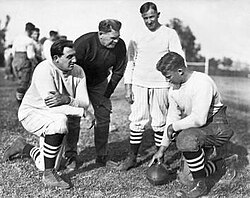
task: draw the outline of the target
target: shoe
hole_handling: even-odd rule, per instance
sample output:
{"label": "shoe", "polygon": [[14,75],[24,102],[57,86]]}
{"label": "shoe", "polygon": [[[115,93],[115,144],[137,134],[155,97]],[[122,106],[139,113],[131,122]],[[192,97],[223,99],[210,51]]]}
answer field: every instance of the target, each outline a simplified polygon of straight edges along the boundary
{"label": "shoe", "polygon": [[65,164],[66,170],[65,168],[64,173],[68,174],[68,173],[72,172],[77,169],[77,160],[76,156],[74,156],[66,158],[66,162]]}
{"label": "shoe", "polygon": [[237,173],[235,169],[235,165],[238,161],[238,156],[239,155],[235,154],[229,157],[224,159],[224,164],[222,166],[226,171],[222,178],[220,179],[219,183],[229,183],[236,177]]}
{"label": "shoe", "polygon": [[192,184],[192,187],[188,190],[190,191],[183,191],[185,190],[177,192],[176,197],[181,198],[197,198],[207,194],[207,187],[205,181],[205,179],[203,178],[201,179],[195,179]]}
{"label": "shoe", "polygon": [[4,162],[8,160],[11,160],[11,157],[17,154],[23,154],[23,150],[26,144],[27,144],[23,138],[20,137],[18,138],[14,141],[10,147],[8,147],[4,153],[3,160]]}
{"label": "shoe", "polygon": [[130,153],[126,159],[125,159],[123,163],[122,162],[118,168],[118,170],[122,171],[126,171],[136,166],[137,162],[136,159],[136,155],[132,153]]}
{"label": "shoe", "polygon": [[101,156],[97,156],[95,161],[96,165],[103,167],[106,166],[107,160],[107,156],[105,155]]}
{"label": "shoe", "polygon": [[66,189],[70,188],[70,185],[66,182],[62,180],[62,179],[57,173],[54,169],[47,169],[46,171],[45,169],[42,180],[45,185],[45,186],[52,187],[57,187],[61,188]]}

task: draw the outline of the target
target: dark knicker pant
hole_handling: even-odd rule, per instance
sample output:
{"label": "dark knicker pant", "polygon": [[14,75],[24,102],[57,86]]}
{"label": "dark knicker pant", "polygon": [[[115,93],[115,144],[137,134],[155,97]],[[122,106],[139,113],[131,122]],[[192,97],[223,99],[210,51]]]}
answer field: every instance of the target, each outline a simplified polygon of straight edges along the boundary
{"label": "dark knicker pant", "polygon": [[27,56],[26,52],[15,52],[15,53],[12,64],[13,68],[17,71],[17,76],[19,80],[19,85],[17,89],[17,92],[24,94],[27,90],[30,84],[32,76],[32,66],[31,62],[27,57]]}
{"label": "dark knicker pant", "polygon": [[79,139],[80,131],[80,123],[81,119],[80,117],[72,116],[67,116],[68,120],[67,119],[68,133],[66,135],[65,155],[66,158],[69,158],[77,155],[77,144]]}
{"label": "dark knicker pant", "polygon": [[107,154],[107,148],[109,132],[110,116],[110,115],[112,111],[112,106],[110,98],[105,97],[104,94],[106,90],[108,84],[108,80],[106,78],[106,80],[94,86],[88,86],[88,92],[90,100],[93,106],[95,118],[96,118],[96,124],[94,128],[94,140],[96,152],[97,157],[98,156],[106,156]]}
{"label": "dark knicker pant", "polygon": [[[96,124],[94,128],[94,143],[95,141],[96,154],[99,156],[106,156],[107,154],[107,147],[109,131],[110,117],[111,111],[112,109],[111,105],[111,101],[110,99],[105,97],[104,95],[108,82],[106,79],[105,81],[95,86],[88,87],[88,92],[90,100],[93,106],[95,118],[96,118]],[[66,142],[65,157],[69,157],[73,156],[77,154],[77,143],[79,139],[80,123],[80,122],[81,121],[77,122],[76,117],[69,117],[68,122],[68,133],[66,136]]]}
{"label": "dark knicker pant", "polygon": [[230,127],[227,120],[226,115],[226,106],[223,106],[214,116],[210,118],[204,126],[197,128],[192,128],[186,129],[180,132],[176,139],[176,145],[178,149],[179,150],[183,152],[193,152],[197,151],[201,148],[210,148],[214,146],[216,147],[220,147],[229,142],[230,138],[232,137],[234,133],[232,129]]}

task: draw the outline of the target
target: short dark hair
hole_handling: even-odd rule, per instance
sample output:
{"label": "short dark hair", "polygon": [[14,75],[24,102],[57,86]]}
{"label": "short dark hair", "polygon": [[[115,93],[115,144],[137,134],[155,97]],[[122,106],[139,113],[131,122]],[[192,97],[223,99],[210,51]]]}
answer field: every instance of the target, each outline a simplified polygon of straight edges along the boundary
{"label": "short dark hair", "polygon": [[58,55],[58,56],[62,56],[63,55],[63,51],[65,47],[73,48],[73,41],[69,40],[62,39],[62,40],[60,39],[56,41],[52,44],[50,51],[51,52],[51,56],[53,59],[53,56]]}
{"label": "short dark hair", "polygon": [[122,25],[120,21],[113,19],[106,19],[104,20],[103,20],[100,22],[98,27],[99,31],[106,32],[104,33],[111,32],[112,30],[119,31],[121,29],[121,25]]}
{"label": "short dark hair", "polygon": [[33,29],[33,31],[40,32],[40,29],[36,27]]}
{"label": "short dark hair", "polygon": [[152,9],[156,11],[157,13],[157,8],[156,4],[155,4],[152,2],[147,2],[143,4],[140,8],[140,13],[142,14],[146,12],[150,9]]}
{"label": "short dark hair", "polygon": [[167,72],[165,71],[176,71],[181,68],[186,68],[185,61],[183,57],[177,53],[175,52],[168,52],[159,60],[156,66],[157,70],[163,73],[163,74]]}
{"label": "short dark hair", "polygon": [[58,32],[53,30],[52,29],[49,33],[50,37],[54,36],[58,36]]}
{"label": "short dark hair", "polygon": [[25,27],[25,31],[27,31],[30,35],[31,33],[35,28],[35,25],[33,23],[29,22],[27,23],[26,23]]}

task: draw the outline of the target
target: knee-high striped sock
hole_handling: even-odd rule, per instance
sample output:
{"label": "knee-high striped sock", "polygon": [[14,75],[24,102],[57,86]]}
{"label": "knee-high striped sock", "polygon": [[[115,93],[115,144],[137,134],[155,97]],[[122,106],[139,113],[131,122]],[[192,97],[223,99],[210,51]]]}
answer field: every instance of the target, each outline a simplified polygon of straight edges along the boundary
{"label": "knee-high striped sock", "polygon": [[159,148],[161,146],[161,142],[163,137],[163,131],[157,131],[159,132],[154,132],[154,139],[156,147]]}
{"label": "knee-high striped sock", "polygon": [[207,177],[212,174],[217,170],[217,167],[215,163],[211,161],[207,161],[205,165],[205,167],[206,177]]}
{"label": "knee-high striped sock", "polygon": [[183,154],[186,160],[188,166],[191,172],[194,179],[201,178],[206,176],[205,167],[205,160],[204,153],[203,149],[200,149],[196,152],[183,152]]}
{"label": "knee-high striped sock", "polygon": [[130,148],[132,153],[136,155],[138,154],[138,151],[142,140],[143,134],[144,133],[140,132],[132,131],[131,129],[130,134]]}
{"label": "knee-high striped sock", "polygon": [[64,135],[65,134],[54,134],[52,135],[45,135],[45,139],[44,143],[43,148],[44,157],[45,169],[50,169],[54,168],[57,155],[60,149]]}
{"label": "knee-high striped sock", "polygon": [[26,144],[23,150],[23,153],[29,155],[35,162],[37,158],[40,154],[40,148],[33,146],[35,145]]}

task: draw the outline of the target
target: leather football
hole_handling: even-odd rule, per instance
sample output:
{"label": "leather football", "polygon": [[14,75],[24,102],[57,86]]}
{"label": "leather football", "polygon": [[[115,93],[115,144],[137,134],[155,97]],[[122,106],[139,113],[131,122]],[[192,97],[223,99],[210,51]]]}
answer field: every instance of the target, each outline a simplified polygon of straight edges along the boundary
{"label": "leather football", "polygon": [[154,164],[150,166],[146,172],[146,177],[151,184],[156,185],[161,185],[166,184],[169,180],[169,170],[168,170],[166,165],[162,163],[154,163]]}

